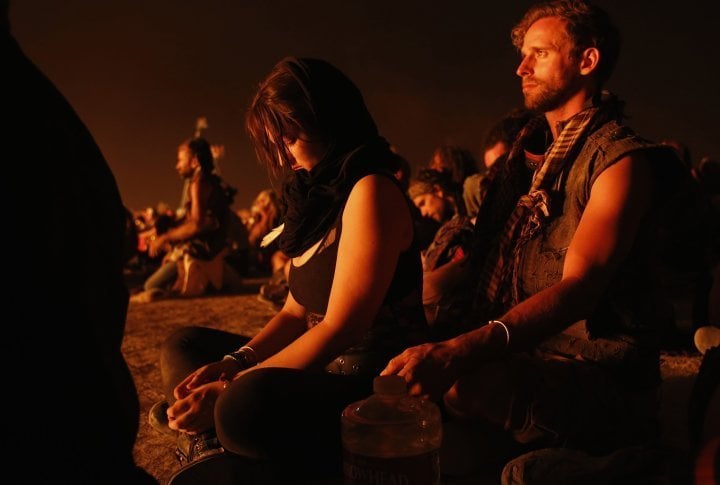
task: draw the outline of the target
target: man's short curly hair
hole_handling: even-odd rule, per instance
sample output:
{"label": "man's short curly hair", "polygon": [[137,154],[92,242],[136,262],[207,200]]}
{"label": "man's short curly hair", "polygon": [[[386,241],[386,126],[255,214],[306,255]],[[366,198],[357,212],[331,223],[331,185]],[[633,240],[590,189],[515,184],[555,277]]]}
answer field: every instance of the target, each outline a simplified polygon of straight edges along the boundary
{"label": "man's short curly hair", "polygon": [[547,2],[536,4],[528,10],[518,24],[512,29],[511,36],[515,48],[521,49],[525,35],[532,24],[543,18],[552,17],[559,17],[565,21],[567,33],[574,44],[573,55],[579,57],[586,48],[596,47],[600,53],[600,60],[597,70],[597,78],[599,86],[608,80],[617,62],[621,45],[621,37],[619,31],[605,11],[598,7],[581,0],[552,0]]}

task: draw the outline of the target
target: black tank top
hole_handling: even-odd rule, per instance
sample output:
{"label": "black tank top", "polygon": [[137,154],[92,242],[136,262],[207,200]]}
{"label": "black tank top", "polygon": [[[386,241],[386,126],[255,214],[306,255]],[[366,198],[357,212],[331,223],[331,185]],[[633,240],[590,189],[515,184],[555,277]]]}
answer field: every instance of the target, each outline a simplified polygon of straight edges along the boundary
{"label": "black tank top", "polygon": [[[291,291],[295,300],[305,307],[308,311],[319,314],[325,314],[333,281],[338,248],[342,225],[342,211],[336,222],[327,233],[314,255],[300,266],[291,265],[289,282]],[[394,276],[383,303],[391,304],[401,299],[413,291],[422,286],[422,270],[418,251],[414,243],[411,247],[400,254]]]}
{"label": "black tank top", "polygon": [[[370,330],[361,342],[347,350],[346,353],[371,353],[377,356],[382,368],[389,358],[408,347],[427,340],[427,324],[422,305],[422,270],[419,250],[414,239],[410,247],[400,254],[391,284]],[[315,253],[301,266],[291,265],[289,276],[289,286],[294,299],[308,310],[308,326],[312,327],[321,321],[326,311],[333,280],[342,225],[342,210],[335,223],[324,237]]]}

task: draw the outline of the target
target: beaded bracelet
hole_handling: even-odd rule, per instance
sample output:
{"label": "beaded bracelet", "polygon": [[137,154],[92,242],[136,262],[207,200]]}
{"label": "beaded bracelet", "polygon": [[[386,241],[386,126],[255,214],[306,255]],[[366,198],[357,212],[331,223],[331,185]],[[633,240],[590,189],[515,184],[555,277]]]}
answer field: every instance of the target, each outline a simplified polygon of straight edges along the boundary
{"label": "beaded bracelet", "polygon": [[506,343],[504,349],[505,350],[507,350],[510,344],[511,337],[510,336],[510,332],[508,326],[503,322],[499,320],[491,320],[488,322],[491,326],[493,324],[497,324],[501,326],[504,330],[506,335]]}

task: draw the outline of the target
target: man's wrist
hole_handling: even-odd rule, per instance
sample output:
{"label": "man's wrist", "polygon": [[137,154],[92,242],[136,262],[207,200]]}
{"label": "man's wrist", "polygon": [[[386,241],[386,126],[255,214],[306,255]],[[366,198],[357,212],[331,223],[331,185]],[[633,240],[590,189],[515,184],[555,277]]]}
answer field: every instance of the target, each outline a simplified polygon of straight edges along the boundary
{"label": "man's wrist", "polygon": [[511,342],[511,337],[510,330],[508,326],[505,322],[498,320],[490,320],[487,324],[491,326],[494,325],[501,327],[503,329],[505,338],[505,343],[503,351],[507,352],[510,346]]}

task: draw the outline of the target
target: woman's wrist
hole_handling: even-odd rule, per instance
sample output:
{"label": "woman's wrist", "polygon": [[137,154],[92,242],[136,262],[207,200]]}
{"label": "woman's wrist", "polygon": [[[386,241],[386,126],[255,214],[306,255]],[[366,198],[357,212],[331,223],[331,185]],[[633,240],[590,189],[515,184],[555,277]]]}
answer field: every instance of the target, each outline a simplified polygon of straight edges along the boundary
{"label": "woman's wrist", "polygon": [[244,370],[254,366],[258,364],[258,359],[254,349],[248,346],[244,346],[239,349],[235,351],[229,353],[224,356],[222,360],[232,360],[239,366],[240,370]]}

